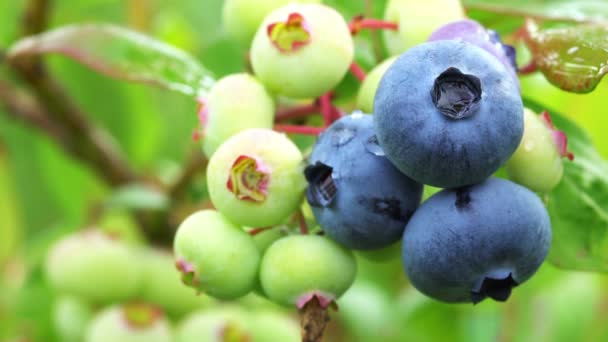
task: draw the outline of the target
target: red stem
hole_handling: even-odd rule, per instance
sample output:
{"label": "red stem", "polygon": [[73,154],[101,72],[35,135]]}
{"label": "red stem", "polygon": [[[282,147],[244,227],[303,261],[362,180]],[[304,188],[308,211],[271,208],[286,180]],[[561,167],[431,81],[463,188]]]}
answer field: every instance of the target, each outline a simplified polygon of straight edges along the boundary
{"label": "red stem", "polygon": [[261,228],[257,228],[251,229],[248,233],[249,235],[254,236],[265,231],[270,229],[274,227],[259,227]]}
{"label": "red stem", "polygon": [[354,61],[353,61],[350,66],[350,71],[358,80],[362,82],[365,78],[366,76],[366,72]]}
{"label": "red stem", "polygon": [[312,114],[318,113],[320,109],[319,103],[315,103],[293,107],[283,109],[278,111],[275,118],[275,122],[281,122],[293,119],[306,117]]}
{"label": "red stem", "polygon": [[301,234],[305,234],[305,235],[309,233],[309,230],[305,219],[301,209],[299,209],[296,213],[295,215],[299,225]]}
{"label": "red stem", "polygon": [[349,24],[349,28],[351,32],[351,34],[355,35],[359,33],[363,29],[368,29],[377,30],[381,29],[392,30],[394,31],[398,30],[398,23],[392,22],[376,19],[366,19],[362,16],[358,16],[353,18]]}
{"label": "red stem", "polygon": [[274,130],[280,132],[297,134],[317,136],[325,130],[325,128],[319,127],[306,126],[286,125],[278,124],[274,126]]}
{"label": "red stem", "polygon": [[323,116],[324,120],[324,123],[326,127],[332,124],[332,109],[331,98],[332,94],[328,92],[328,93],[322,95],[319,99],[321,112]]}
{"label": "red stem", "polygon": [[343,114],[337,107],[333,106],[332,107],[332,122],[340,119],[343,115]]}
{"label": "red stem", "polygon": [[532,60],[531,62],[524,66],[520,68],[519,67],[518,73],[521,75],[527,75],[536,72],[538,69],[536,63]]}

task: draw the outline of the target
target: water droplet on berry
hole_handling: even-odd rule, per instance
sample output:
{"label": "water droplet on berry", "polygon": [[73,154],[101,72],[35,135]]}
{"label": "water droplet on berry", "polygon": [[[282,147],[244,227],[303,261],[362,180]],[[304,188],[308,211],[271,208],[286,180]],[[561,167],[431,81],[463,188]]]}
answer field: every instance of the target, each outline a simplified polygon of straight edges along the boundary
{"label": "water droplet on berry", "polygon": [[355,136],[356,134],[356,130],[346,127],[340,127],[333,130],[331,138],[332,144],[333,145],[337,147],[342,146],[346,144],[352,140]]}
{"label": "water droplet on berry", "polygon": [[366,150],[371,153],[377,156],[385,156],[385,154],[379,143],[376,135],[373,135],[367,139],[364,144]]}

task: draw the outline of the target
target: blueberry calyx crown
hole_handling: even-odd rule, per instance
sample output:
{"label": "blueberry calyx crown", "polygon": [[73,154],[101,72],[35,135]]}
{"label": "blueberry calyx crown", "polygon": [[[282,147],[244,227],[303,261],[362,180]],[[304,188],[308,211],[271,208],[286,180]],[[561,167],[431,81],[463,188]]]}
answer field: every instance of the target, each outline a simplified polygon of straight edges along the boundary
{"label": "blueberry calyx crown", "polygon": [[235,194],[238,199],[255,202],[262,202],[266,199],[268,192],[268,186],[270,179],[270,169],[259,159],[255,157],[244,155],[240,155],[234,162],[231,168],[229,176],[226,185],[229,191]]}
{"label": "blueberry calyx crown", "polygon": [[152,326],[156,320],[162,317],[162,311],[158,308],[154,306],[138,302],[133,302],[124,305],[122,315],[123,313],[123,318],[129,327],[134,328],[144,328]]}
{"label": "blueberry calyx crown", "polygon": [[479,285],[475,286],[471,292],[471,299],[474,304],[481,302],[485,298],[489,297],[497,301],[504,302],[509,298],[513,287],[517,286],[519,284],[513,279],[511,271],[505,276],[500,277],[488,276],[484,276],[483,279]]}
{"label": "blueberry calyx crown", "polygon": [[267,26],[267,34],[273,45],[282,53],[289,53],[294,52],[311,42],[311,30],[308,23],[300,13],[291,13],[285,22],[276,22]]}
{"label": "blueberry calyx crown", "polygon": [[431,93],[432,101],[441,113],[453,119],[463,119],[474,115],[478,108],[482,93],[480,79],[472,75],[462,73],[458,68],[450,67],[443,72],[435,79]]}
{"label": "blueberry calyx crown", "polygon": [[329,166],[321,162],[317,162],[313,165],[307,166],[304,171],[305,177],[309,184],[309,185],[306,191],[306,196],[310,205],[320,207],[328,207],[332,203],[336,196],[337,188],[332,176],[333,169]]}

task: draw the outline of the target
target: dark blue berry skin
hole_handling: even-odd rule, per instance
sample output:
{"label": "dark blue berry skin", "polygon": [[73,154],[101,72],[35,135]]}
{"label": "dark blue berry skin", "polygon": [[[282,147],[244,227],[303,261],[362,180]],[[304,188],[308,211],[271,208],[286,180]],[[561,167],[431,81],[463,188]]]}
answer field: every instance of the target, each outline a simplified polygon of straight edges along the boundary
{"label": "dark blue berry skin", "polygon": [[503,179],[492,178],[480,184],[453,190],[444,190],[434,195],[421,205],[409,222],[403,235],[402,256],[405,272],[414,286],[423,293],[437,300],[447,302],[478,302],[487,297],[500,301],[506,300],[511,292],[511,288],[526,281],[537,271],[547,255],[551,242],[551,227],[548,213],[538,196],[524,187]]}
{"label": "dark blue berry skin", "polygon": [[[418,182],[444,188],[451,188],[480,183],[498,169],[515,151],[523,135],[523,106],[518,86],[503,64],[487,52],[471,44],[461,41],[446,40],[425,43],[412,48],[399,57],[383,76],[374,99],[374,121],[378,139],[388,158],[403,172]],[[442,79],[454,80],[459,86],[466,83],[469,87],[465,95],[470,96],[471,109],[459,118],[454,118],[445,114],[434,101],[436,79],[448,71],[449,76]],[[455,91],[447,95],[462,96],[461,88],[452,85],[447,89]],[[443,101],[451,96],[442,96]],[[455,104],[451,110],[459,107]]]}
{"label": "dark blue berry skin", "polygon": [[363,114],[354,114],[342,118],[331,125],[318,139],[309,160],[309,165],[305,171],[309,184],[307,198],[317,222],[328,236],[348,248],[366,250],[382,248],[399,241],[407,222],[420,203],[422,194],[422,186],[403,174],[386,158],[375,137],[372,116]]}

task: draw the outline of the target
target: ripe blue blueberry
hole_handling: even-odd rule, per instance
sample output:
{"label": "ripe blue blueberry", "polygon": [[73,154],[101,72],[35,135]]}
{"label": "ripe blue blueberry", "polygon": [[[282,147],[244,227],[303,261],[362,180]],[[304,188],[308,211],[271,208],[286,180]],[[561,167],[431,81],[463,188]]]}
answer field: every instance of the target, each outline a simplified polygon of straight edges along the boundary
{"label": "ripe blue blueberry", "polygon": [[386,72],[379,85],[374,101],[374,119],[377,137],[388,158],[403,172],[416,181],[437,187],[450,188],[479,183],[496,171],[515,151],[523,135],[523,106],[518,86],[503,64],[487,52],[471,44],[461,41],[446,40],[425,43],[412,48],[398,58]]}
{"label": "ripe blue blueberry", "polygon": [[545,259],[551,245],[551,227],[548,214],[542,202],[534,193],[519,185],[503,179],[491,178],[481,184],[439,192],[423,203],[413,216],[407,226],[403,237],[402,254],[404,269],[412,284],[421,292],[435,299],[446,302],[478,302],[487,297],[504,302],[510,295],[512,288],[523,283],[533,275]]}
{"label": "ripe blue blueberry", "polygon": [[354,114],[336,121],[320,136],[309,159],[309,165],[305,171],[309,186],[307,190],[307,198],[316,220],[328,236],[344,246],[354,249],[376,249],[388,246],[401,238],[406,223],[420,203],[422,192],[422,185],[414,181],[396,169],[386,157],[375,136],[372,115]]}

